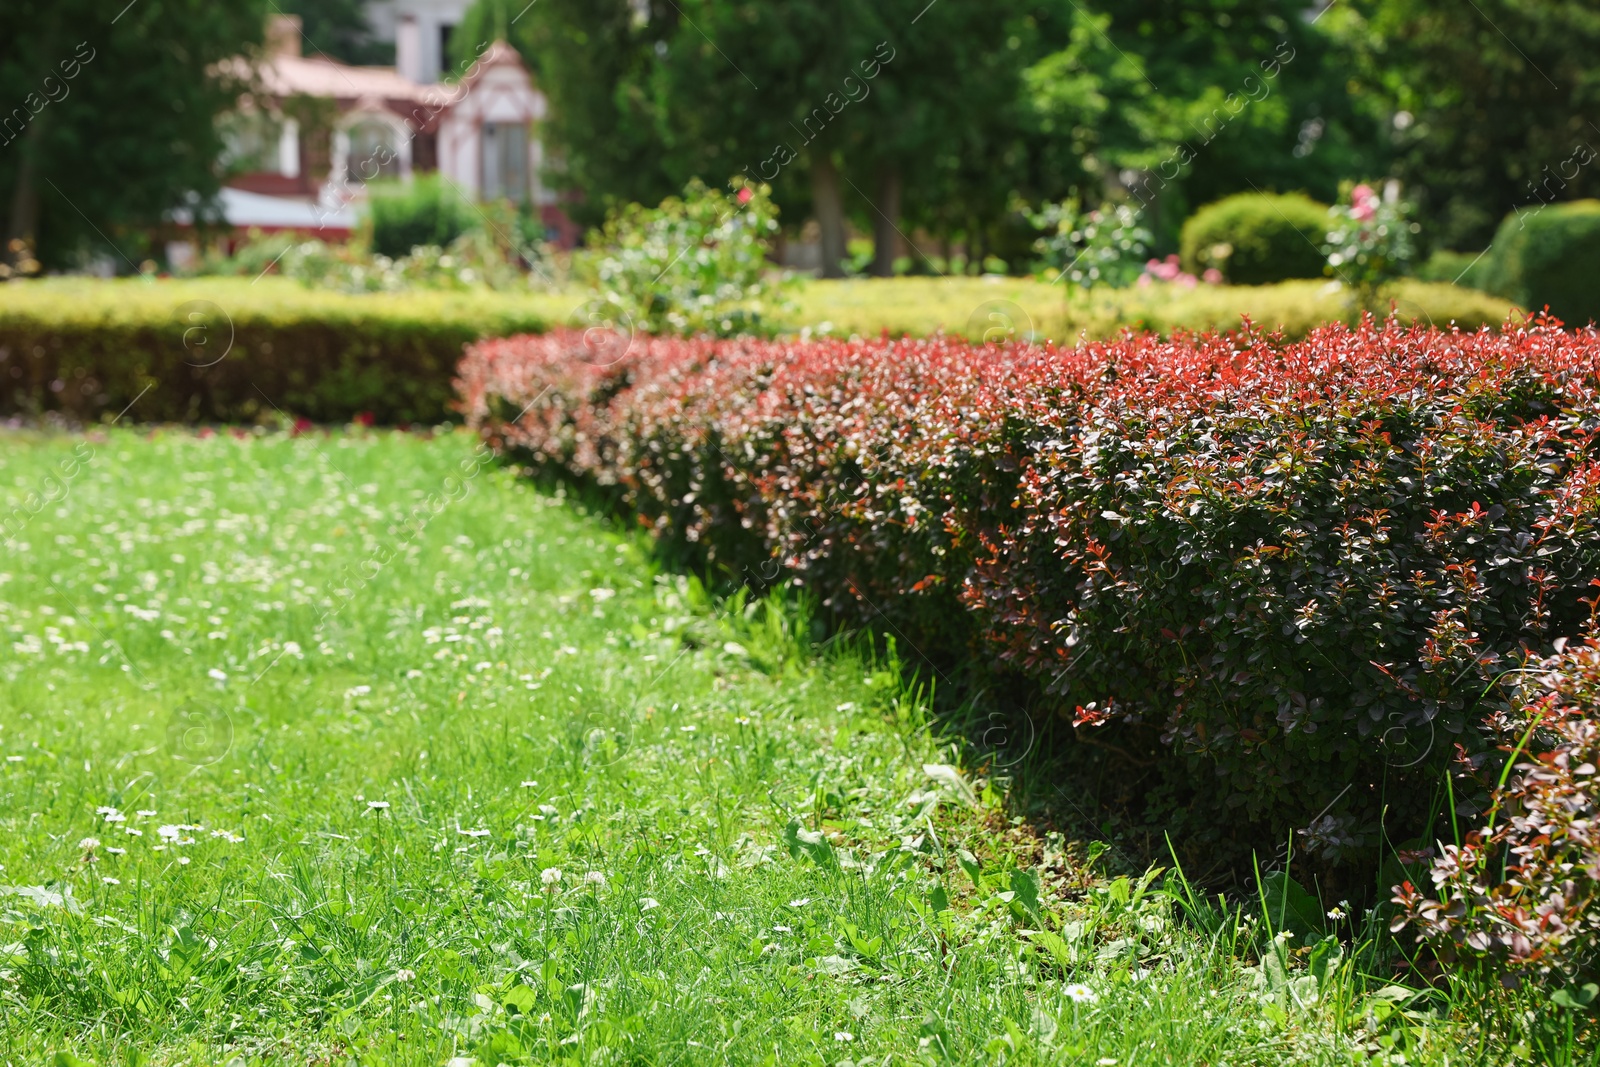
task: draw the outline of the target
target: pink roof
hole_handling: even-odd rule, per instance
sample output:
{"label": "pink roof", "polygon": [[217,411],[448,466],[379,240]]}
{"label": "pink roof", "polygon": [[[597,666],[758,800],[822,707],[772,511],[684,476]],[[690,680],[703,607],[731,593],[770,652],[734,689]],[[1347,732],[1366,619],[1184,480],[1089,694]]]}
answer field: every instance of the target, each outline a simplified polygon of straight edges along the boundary
{"label": "pink roof", "polygon": [[520,54],[506,42],[498,40],[488,46],[457,84],[417,84],[399,74],[395,68],[347,65],[323,56],[305,57],[291,53],[272,54],[252,65],[246,57],[235,57],[218,64],[223,71],[247,82],[253,73],[257,84],[267,93],[282,99],[299,94],[351,103],[389,105],[402,114],[412,114],[411,104],[425,105],[429,120],[452,107],[490,67],[509,65],[525,70]]}
{"label": "pink roof", "polygon": [[344,98],[376,97],[382,99],[421,102],[428,87],[413,82],[398,74],[394,68],[349,66],[321,56],[309,57],[277,55],[261,63],[257,69],[263,86],[269,92],[278,96],[301,94],[319,97]]}

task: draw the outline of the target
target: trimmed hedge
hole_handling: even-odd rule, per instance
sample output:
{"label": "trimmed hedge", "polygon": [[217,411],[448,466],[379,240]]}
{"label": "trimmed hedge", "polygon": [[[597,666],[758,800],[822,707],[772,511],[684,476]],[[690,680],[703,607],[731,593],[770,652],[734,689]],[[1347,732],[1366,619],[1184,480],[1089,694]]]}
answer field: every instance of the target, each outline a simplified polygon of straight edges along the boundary
{"label": "trimmed hedge", "polygon": [[1600,200],[1585,200],[1525,209],[1507,216],[1499,228],[1481,274],[1484,287],[1534,311],[1548,306],[1551,314],[1576,326],[1600,320]]}
{"label": "trimmed hedge", "polygon": [[134,421],[249,421],[282,413],[322,422],[342,422],[363,415],[384,423],[435,422],[451,417],[453,371],[466,345],[487,336],[542,329],[547,321],[521,300],[489,294],[423,293],[351,296],[310,290],[280,279],[264,278],[257,282],[212,279],[205,282],[56,280],[0,285],[0,415],[58,413],[85,421],[113,415],[138,400],[127,416]]}
{"label": "trimmed hedge", "polygon": [[1300,194],[1248,194],[1237,194],[1200,208],[1183,226],[1180,239],[1181,258],[1185,269],[1197,275],[1216,267],[1233,285],[1262,285],[1300,278],[1322,278],[1325,262],[1321,248],[1329,229],[1329,207]]}
{"label": "trimmed hedge", "polygon": [[[1443,810],[1442,772],[1454,757],[1492,760],[1496,717],[1511,708],[1502,673],[1582,628],[1587,581],[1600,573],[1600,458],[1594,455],[1600,335],[1538,327],[1469,334],[1407,328],[1323,326],[1298,344],[1253,335],[1160,341],[1147,335],[1080,347],[975,347],[951,339],[802,343],[652,340],[592,351],[574,334],[484,342],[470,349],[459,378],[468,418],[497,447],[611,491],[677,555],[713,571],[808,588],[843,621],[891,626],[946,674],[958,663],[993,661],[1032,688],[1035,712],[1065,717],[1074,736],[1126,758],[1124,778],[1179,817],[1190,844],[1277,852],[1291,831],[1320,864],[1375,866],[1382,835],[1398,841],[1426,832]],[[1487,791],[1457,801],[1487,806]]]}

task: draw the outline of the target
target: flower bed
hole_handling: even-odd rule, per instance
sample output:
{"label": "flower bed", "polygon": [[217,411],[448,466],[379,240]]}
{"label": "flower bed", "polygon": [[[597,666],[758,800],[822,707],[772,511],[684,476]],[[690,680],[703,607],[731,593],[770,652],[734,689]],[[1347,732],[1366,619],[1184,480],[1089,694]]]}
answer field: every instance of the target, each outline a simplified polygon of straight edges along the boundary
{"label": "flower bed", "polygon": [[[1194,832],[1220,845],[1280,847],[1289,833],[1324,865],[1375,863],[1381,842],[1423,834],[1444,808],[1442,775],[1452,759],[1487,760],[1514,705],[1501,677],[1586,626],[1586,583],[1600,572],[1600,467],[1594,452],[1600,335],[1543,325],[1496,334],[1327,326],[1294,344],[1252,334],[1159,340],[1146,335],[1076,348],[971,346],[949,339],[800,343],[643,339],[611,349],[570,333],[482,342],[469,350],[458,381],[468,419],[495,444],[611,491],[686,562],[760,583],[803,585],[845,622],[879,624],[919,648],[938,671],[989,660],[1031,688],[1035,713],[1064,716],[1075,736],[1166,771],[1155,803],[1190,812]],[[1456,801],[1487,806],[1486,787]]]}

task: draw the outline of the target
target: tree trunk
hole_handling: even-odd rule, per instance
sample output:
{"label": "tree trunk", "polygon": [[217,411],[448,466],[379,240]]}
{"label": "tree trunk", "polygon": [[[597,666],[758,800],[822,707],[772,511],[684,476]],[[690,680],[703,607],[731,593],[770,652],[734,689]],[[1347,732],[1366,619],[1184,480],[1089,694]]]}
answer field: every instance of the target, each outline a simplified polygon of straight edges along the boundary
{"label": "tree trunk", "polygon": [[874,251],[873,274],[878,277],[893,277],[895,260],[902,254],[900,233],[898,228],[901,211],[901,178],[898,168],[887,164],[879,174],[878,202],[874,214]]}
{"label": "tree trunk", "polygon": [[[6,258],[14,266],[31,257],[36,247],[39,212],[39,204],[35,175],[35,151],[38,140],[39,119],[35,119],[19,147],[20,159],[16,174],[4,248],[0,250],[0,258]],[[14,242],[22,242],[22,247],[14,247]]]}
{"label": "tree trunk", "polygon": [[814,153],[812,169],[813,210],[820,229],[821,261],[821,273],[823,278],[840,278],[844,276],[843,264],[846,254],[844,217],[839,173],[830,154],[820,149]]}

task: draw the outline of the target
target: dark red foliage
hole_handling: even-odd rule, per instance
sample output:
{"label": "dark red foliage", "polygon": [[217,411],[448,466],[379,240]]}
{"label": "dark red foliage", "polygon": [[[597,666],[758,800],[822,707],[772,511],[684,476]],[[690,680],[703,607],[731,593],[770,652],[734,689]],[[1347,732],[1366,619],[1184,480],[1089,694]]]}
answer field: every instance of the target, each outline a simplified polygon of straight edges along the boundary
{"label": "dark red foliage", "polygon": [[951,339],[794,342],[639,339],[600,358],[574,333],[485,342],[470,349],[457,382],[469,420],[494,442],[612,491],[673,550],[712,570],[806,586],[847,621],[886,625],[939,659],[973,651],[1028,679],[1078,731],[1148,752],[1161,741],[1186,763],[1196,797],[1216,803],[1251,834],[1299,830],[1303,844],[1329,862],[1376,855],[1380,812],[1386,808],[1395,840],[1424,828],[1442,772],[1458,747],[1478,761],[1493,750],[1492,720],[1511,710],[1500,676],[1582,629],[1584,584],[1600,572],[1600,464],[1592,438],[1600,420],[1600,335],[1548,325],[1473,334],[1379,326],[1320,328],[1298,344],[1252,334],[1162,340],[1148,335],[1074,348],[973,346]]}
{"label": "dark red foliage", "polygon": [[1444,958],[1492,963],[1514,972],[1571,978],[1596,960],[1600,934],[1600,782],[1600,650],[1591,644],[1548,659],[1530,680],[1536,695],[1523,710],[1525,736],[1506,786],[1495,791],[1488,825],[1465,835],[1462,845],[1445,845],[1430,871],[1435,900],[1408,881],[1399,888],[1394,901],[1401,909],[1393,925],[1397,933],[1409,926]]}

